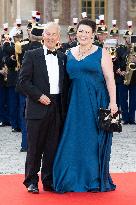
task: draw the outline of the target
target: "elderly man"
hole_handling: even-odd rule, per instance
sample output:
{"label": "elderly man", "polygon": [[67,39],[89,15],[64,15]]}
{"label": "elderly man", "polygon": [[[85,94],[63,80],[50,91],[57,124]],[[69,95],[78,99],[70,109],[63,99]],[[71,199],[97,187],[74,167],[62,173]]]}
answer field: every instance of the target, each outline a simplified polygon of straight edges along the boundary
{"label": "elderly man", "polygon": [[[27,132],[28,146],[25,169],[25,177],[24,184],[27,188],[28,192],[35,193],[39,193],[38,184],[39,179],[38,174],[41,166],[41,178],[43,185],[43,189],[49,191],[52,189],[52,168],[53,162],[59,139],[64,117],[66,112],[66,107],[68,82],[67,75],[65,67],[66,63],[66,55],[55,49],[57,43],[60,37],[60,29],[59,25],[53,22],[49,22],[46,26],[43,35],[44,44],[42,48],[40,48],[30,51],[26,52],[23,63],[19,78],[19,81],[17,86],[19,90],[26,94],[27,97],[26,106]],[[42,167],[41,164],[41,159],[42,161]]]}

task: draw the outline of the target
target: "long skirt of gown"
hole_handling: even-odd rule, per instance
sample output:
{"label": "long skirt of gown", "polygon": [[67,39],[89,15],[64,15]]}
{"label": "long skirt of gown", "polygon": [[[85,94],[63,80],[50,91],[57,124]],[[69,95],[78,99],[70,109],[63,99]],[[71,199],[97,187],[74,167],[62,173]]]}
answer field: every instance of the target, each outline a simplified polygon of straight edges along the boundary
{"label": "long skirt of gown", "polygon": [[98,124],[98,110],[101,106],[106,108],[108,104],[107,90],[105,88],[105,84],[100,82],[95,85],[95,80],[93,81],[86,75],[82,74],[82,78],[79,73],[78,77],[73,79],[72,80],[70,91],[70,102],[68,111],[62,135],[60,144],[58,148],[54,162],[53,171],[53,185],[56,192],[85,192],[89,191],[98,190],[102,192],[107,191],[114,190],[115,186],[112,181],[111,177],[109,173],[109,165],[111,149],[112,141],[112,133],[110,133],[100,130]]}

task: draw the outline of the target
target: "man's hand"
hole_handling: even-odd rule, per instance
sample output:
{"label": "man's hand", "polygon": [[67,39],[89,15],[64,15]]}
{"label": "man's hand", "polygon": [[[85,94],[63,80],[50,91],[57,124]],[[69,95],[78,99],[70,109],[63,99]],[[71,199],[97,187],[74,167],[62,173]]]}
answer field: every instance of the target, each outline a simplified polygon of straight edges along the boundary
{"label": "man's hand", "polygon": [[49,105],[51,102],[51,101],[47,96],[43,94],[40,98],[39,101],[41,103],[45,105]]}
{"label": "man's hand", "polygon": [[121,76],[125,76],[126,75],[126,71],[121,71],[120,68],[115,72]]}
{"label": "man's hand", "polygon": [[123,76],[127,75],[126,74],[126,71],[122,71],[121,74]]}
{"label": "man's hand", "polygon": [[121,71],[120,68],[115,72],[120,75],[121,75]]}
{"label": "man's hand", "polygon": [[4,75],[5,77],[8,73],[8,69],[9,68],[5,67],[1,70],[0,69],[0,74]]}
{"label": "man's hand", "polygon": [[5,74],[4,70],[0,70],[0,74],[4,75]]}

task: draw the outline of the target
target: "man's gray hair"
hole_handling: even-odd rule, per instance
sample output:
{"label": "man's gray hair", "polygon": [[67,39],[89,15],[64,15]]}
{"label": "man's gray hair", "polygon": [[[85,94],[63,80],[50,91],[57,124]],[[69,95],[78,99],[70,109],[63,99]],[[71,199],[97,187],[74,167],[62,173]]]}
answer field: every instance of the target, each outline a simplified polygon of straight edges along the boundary
{"label": "man's gray hair", "polygon": [[55,22],[48,22],[48,23],[44,25],[44,32],[42,33],[45,33],[48,28],[51,27],[56,27],[57,31],[58,29],[58,34],[60,34],[61,29],[59,24]]}

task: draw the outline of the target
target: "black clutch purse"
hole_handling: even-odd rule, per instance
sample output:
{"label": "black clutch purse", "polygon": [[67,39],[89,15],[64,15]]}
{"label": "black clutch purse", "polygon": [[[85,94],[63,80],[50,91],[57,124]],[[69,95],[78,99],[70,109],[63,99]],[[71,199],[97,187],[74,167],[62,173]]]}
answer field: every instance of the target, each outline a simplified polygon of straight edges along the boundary
{"label": "black clutch purse", "polygon": [[99,127],[104,130],[110,132],[122,132],[122,127],[120,115],[121,113],[122,112],[118,111],[112,116],[111,115],[111,111],[108,109],[106,109],[100,108],[99,113]]}

